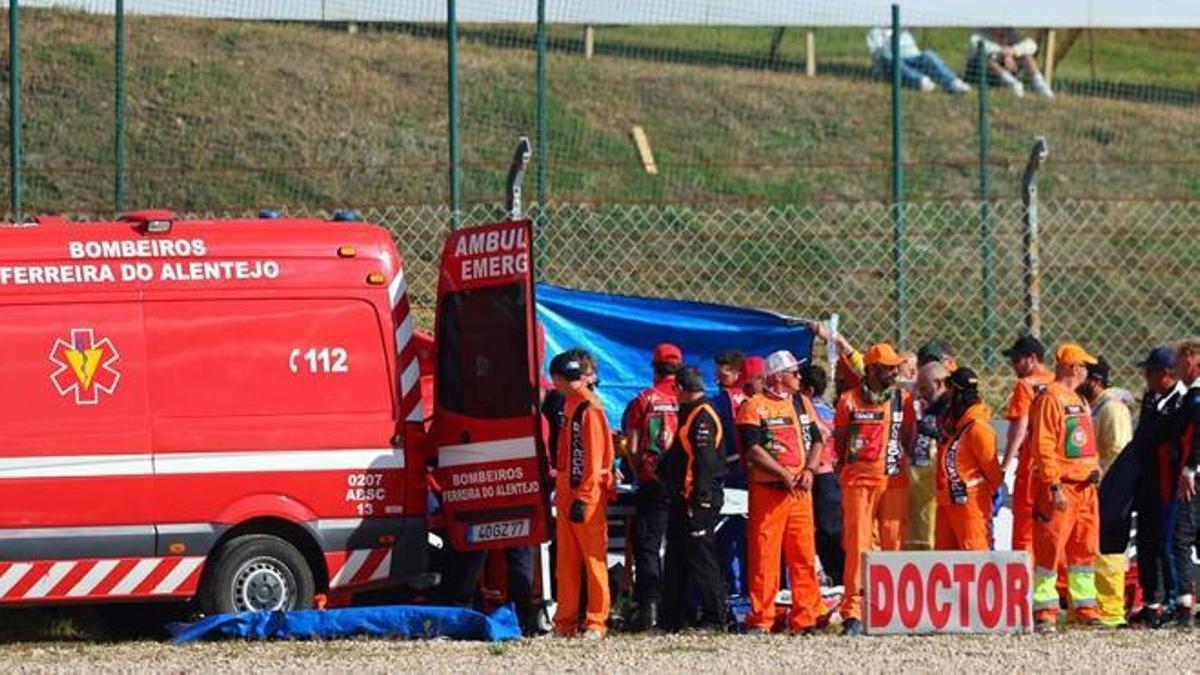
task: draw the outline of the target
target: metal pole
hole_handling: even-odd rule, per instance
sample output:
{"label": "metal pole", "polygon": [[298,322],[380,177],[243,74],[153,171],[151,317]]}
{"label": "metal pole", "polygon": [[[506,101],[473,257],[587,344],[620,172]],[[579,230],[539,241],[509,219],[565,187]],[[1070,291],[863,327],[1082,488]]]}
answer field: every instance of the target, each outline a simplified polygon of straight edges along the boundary
{"label": "metal pole", "polygon": [[457,23],[456,0],[447,0],[447,37],[448,101],[449,181],[450,203],[451,208],[450,221],[450,230],[457,230],[460,224],[461,207],[460,157],[458,84],[457,51],[458,34]]}
{"label": "metal pole", "polygon": [[983,360],[986,367],[992,367],[994,357],[992,303],[994,276],[994,265],[992,225],[990,217],[989,155],[990,157],[988,86],[985,49],[981,40],[978,48],[977,61],[980,65],[979,71],[978,118],[979,148],[979,187],[981,203],[980,245],[982,270],[981,275],[981,311]]}
{"label": "metal pole", "polygon": [[547,207],[547,171],[548,149],[547,108],[548,89],[547,80],[547,65],[546,4],[545,0],[538,0],[536,44],[537,59],[536,68],[537,89],[536,132],[536,149],[537,209],[534,224],[534,243],[536,252],[534,256],[534,279],[541,280],[544,261],[540,253],[545,249],[544,244]]}
{"label": "metal pole", "polygon": [[1037,175],[1041,165],[1048,155],[1048,146],[1044,137],[1037,137],[1035,141],[1022,179],[1022,200],[1025,206],[1024,228],[1025,316],[1026,327],[1031,335],[1040,338],[1041,332],[1040,309],[1040,244],[1037,193]]}
{"label": "metal pole", "polygon": [[900,41],[900,8],[898,4],[892,4],[892,32],[891,37],[892,69],[892,120],[893,142],[892,196],[894,289],[896,340],[901,346],[907,342],[906,240],[906,228],[904,208],[904,192],[901,96],[901,74],[899,65]]}
{"label": "metal pole", "polygon": [[19,0],[9,0],[9,38],[10,78],[10,209],[13,222],[18,223],[22,222],[21,139],[19,30]]}
{"label": "metal pole", "polygon": [[114,21],[115,35],[114,62],[115,66],[114,107],[114,208],[116,215],[125,211],[125,155],[124,138],[125,116],[124,77],[125,30],[124,23],[124,0],[116,0]]}

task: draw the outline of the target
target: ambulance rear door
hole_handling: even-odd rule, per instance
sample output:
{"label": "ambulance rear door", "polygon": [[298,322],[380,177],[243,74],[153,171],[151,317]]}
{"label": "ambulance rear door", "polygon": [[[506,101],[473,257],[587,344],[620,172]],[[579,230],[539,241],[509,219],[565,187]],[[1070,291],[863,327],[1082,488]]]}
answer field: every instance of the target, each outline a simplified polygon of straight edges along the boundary
{"label": "ambulance rear door", "polygon": [[447,530],[456,549],[463,550],[525,546],[548,539],[548,490],[538,414],[533,288],[531,272],[531,225],[524,219],[453,231],[446,239],[439,282],[436,332],[437,362],[433,432],[438,452],[437,478]]}

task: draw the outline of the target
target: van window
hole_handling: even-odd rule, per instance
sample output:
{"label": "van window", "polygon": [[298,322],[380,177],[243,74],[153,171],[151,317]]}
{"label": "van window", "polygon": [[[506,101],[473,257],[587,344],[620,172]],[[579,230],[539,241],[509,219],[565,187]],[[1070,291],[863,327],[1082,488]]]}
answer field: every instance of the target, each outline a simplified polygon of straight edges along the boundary
{"label": "van window", "polygon": [[389,348],[379,316],[372,304],[356,299],[225,299],[146,302],[145,311],[151,394],[155,416],[177,417],[295,415],[383,412],[390,416],[393,404],[387,357]]}
{"label": "van window", "polygon": [[437,399],[439,408],[476,418],[507,418],[528,415],[533,401],[527,345],[526,283],[515,283],[448,293],[442,297],[438,315],[438,362]]}

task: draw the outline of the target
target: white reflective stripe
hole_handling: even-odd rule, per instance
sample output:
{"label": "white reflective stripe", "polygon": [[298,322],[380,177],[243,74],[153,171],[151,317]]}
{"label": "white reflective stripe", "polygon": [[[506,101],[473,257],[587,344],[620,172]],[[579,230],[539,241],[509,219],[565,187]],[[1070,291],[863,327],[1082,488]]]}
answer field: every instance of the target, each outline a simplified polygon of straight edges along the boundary
{"label": "white reflective stripe", "polygon": [[99,585],[118,564],[118,560],[102,560],[97,562],[87,574],[71,589],[65,594],[69,597],[76,597],[85,596],[91,593],[94,588]]}
{"label": "white reflective stripe", "polygon": [[401,392],[405,395],[415,387],[419,381],[420,374],[418,361],[415,358],[405,369],[401,375]]}
{"label": "white reflective stripe", "polygon": [[183,558],[178,564],[152,591],[153,594],[164,594],[174,592],[191,574],[203,562],[203,557],[191,557],[187,558]]}
{"label": "white reflective stripe", "polygon": [[107,595],[129,595],[162,561],[162,559],[157,558],[141,559]]}
{"label": "white reflective stripe", "polygon": [[389,296],[392,307],[395,307],[406,291],[406,284],[404,278],[403,270],[399,270],[389,285]]}
{"label": "white reflective stripe", "polygon": [[0,479],[126,476],[262,472],[342,470],[403,469],[406,463],[401,449],[383,448],[375,449],[265,450],[164,453],[156,455],[106,455],[0,458]]}
{"label": "white reflective stripe", "polygon": [[408,343],[412,340],[414,332],[414,326],[411,312],[400,322],[395,332],[396,346],[397,353],[400,353]]}
{"label": "white reflective stripe", "polygon": [[160,475],[265,472],[339,470],[404,469],[404,458],[402,450],[384,449],[352,450],[261,451],[241,452],[169,453],[158,454],[155,458],[155,472]]}
{"label": "white reflective stripe", "polygon": [[40,598],[46,596],[67,574],[77,563],[73,561],[55,563],[40,580],[25,593],[24,598]]}
{"label": "white reflective stripe", "polygon": [[83,477],[127,475],[151,475],[153,468],[151,454],[82,455],[19,457],[0,457],[0,479]]}
{"label": "white reflective stripe", "polygon": [[33,565],[29,563],[14,563],[0,578],[0,597],[2,597],[24,577],[26,573],[32,569]]}
{"label": "white reflective stripe", "polygon": [[370,581],[374,581],[388,578],[391,569],[392,557],[392,552],[390,548],[384,557],[369,578]]}
{"label": "white reflective stripe", "polygon": [[406,421],[411,422],[421,422],[424,420],[423,407],[423,402],[418,401],[410,412]]}
{"label": "white reflective stripe", "polygon": [[367,559],[371,551],[368,548],[352,551],[345,564],[338,572],[330,583],[331,587],[344,585],[350,582],[358,572]]}
{"label": "white reflective stripe", "polygon": [[536,447],[533,436],[526,437],[439,447],[438,466],[442,468],[472,464],[536,457]]}

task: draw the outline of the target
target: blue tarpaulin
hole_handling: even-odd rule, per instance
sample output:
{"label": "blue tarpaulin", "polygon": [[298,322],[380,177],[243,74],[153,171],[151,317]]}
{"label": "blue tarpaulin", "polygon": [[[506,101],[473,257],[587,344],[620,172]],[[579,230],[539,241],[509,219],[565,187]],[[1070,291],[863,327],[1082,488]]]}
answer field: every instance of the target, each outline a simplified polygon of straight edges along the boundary
{"label": "blue tarpaulin", "polygon": [[497,641],[518,639],[522,634],[512,605],[505,605],[489,615],[469,609],[444,607],[398,605],[324,610],[303,610],[283,612],[247,612],[212,616],[191,624],[176,623],[167,626],[176,644],[207,638],[279,639],[300,640],[336,639],[363,636],[391,638],[426,638],[443,637],[462,640]]}
{"label": "blue tarpaulin", "polygon": [[651,358],[654,347],[661,342],[672,342],[682,349],[686,363],[700,367],[709,383],[713,382],[713,356],[727,349],[738,349],[748,355],[764,356],[777,349],[789,349],[799,358],[810,358],[813,337],[805,322],[764,311],[688,301],[627,296],[573,290],[539,283],[536,290],[538,318],[544,327],[546,360],[542,372],[548,372],[549,359],[567,349],[578,346],[588,349],[597,359],[601,385],[597,391],[612,424],[617,423],[627,403],[652,382]]}

